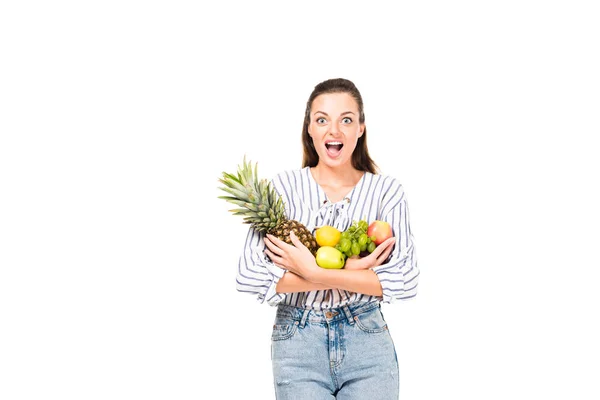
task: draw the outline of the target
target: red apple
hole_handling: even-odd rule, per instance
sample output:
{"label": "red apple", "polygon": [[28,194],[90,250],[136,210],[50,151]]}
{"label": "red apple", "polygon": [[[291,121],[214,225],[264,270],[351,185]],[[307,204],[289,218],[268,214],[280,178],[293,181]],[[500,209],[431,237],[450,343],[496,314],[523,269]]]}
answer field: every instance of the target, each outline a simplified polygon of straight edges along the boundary
{"label": "red apple", "polygon": [[388,222],[376,220],[371,223],[368,228],[367,233],[369,237],[375,236],[374,244],[379,245],[389,238],[393,236],[391,225]]}

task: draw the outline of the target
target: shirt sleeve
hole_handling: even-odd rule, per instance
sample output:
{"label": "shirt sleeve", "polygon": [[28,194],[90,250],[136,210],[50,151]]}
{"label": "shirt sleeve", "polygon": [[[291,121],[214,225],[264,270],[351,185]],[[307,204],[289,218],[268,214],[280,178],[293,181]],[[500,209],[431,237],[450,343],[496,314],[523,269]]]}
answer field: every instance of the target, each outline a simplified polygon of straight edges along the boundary
{"label": "shirt sleeve", "polygon": [[413,236],[410,228],[408,207],[405,193],[402,184],[394,182],[382,200],[381,207],[381,220],[388,222],[391,226],[396,242],[393,250],[386,262],[372,269],[377,275],[381,283],[384,303],[391,303],[396,301],[409,299],[416,296],[419,274]]}
{"label": "shirt sleeve", "polygon": [[[284,269],[275,265],[264,252],[266,245],[264,242],[265,233],[261,233],[250,227],[248,232],[243,250],[239,260],[236,281],[236,287],[238,291],[256,295],[259,302],[262,303],[266,300],[269,305],[275,306],[285,299],[286,293],[276,293],[276,287],[279,281],[287,271]],[[276,180],[274,179],[270,182],[280,197],[285,194],[284,190],[276,184]],[[284,195],[284,200],[288,205],[289,199]]]}
{"label": "shirt sleeve", "polygon": [[256,295],[259,302],[262,303],[266,300],[269,305],[275,306],[285,298],[286,293],[276,293],[276,287],[281,277],[285,274],[286,270],[277,266],[265,255],[264,251],[266,247],[264,241],[265,233],[260,233],[250,227],[246,239],[243,251],[239,259],[238,268],[236,279],[236,288],[239,292],[243,292]]}

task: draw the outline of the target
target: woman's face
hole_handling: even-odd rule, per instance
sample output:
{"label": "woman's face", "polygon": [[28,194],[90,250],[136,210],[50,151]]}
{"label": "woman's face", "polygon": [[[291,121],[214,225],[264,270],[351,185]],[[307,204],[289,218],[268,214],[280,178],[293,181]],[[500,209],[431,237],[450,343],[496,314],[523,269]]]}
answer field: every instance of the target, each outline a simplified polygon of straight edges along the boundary
{"label": "woman's face", "polygon": [[359,116],[358,105],[352,96],[347,93],[332,93],[318,95],[313,101],[311,109],[310,120],[308,131],[312,139],[319,158],[319,163],[324,163],[330,167],[351,166],[351,158],[358,140],[362,136],[365,126],[359,123]]}

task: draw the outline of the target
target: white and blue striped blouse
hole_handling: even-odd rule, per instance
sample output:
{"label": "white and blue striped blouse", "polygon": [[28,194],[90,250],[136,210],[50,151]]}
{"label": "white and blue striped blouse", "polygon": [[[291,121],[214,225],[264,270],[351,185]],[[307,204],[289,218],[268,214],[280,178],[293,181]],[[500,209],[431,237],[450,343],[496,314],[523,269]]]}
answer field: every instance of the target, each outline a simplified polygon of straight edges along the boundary
{"label": "white and blue striped blouse", "polygon": [[414,243],[409,224],[409,215],[405,193],[402,185],[392,177],[366,172],[357,184],[348,194],[345,199],[335,203],[328,200],[324,191],[313,178],[308,166],[300,170],[286,171],[279,174],[271,181],[275,189],[285,203],[286,214],[288,218],[301,222],[312,232],[320,226],[330,225],[344,232],[356,220],[366,219],[369,223],[375,220],[383,220],[391,224],[396,241],[394,249],[384,264],[372,268],[380,280],[384,296],[373,296],[336,289],[321,290],[293,293],[276,293],[276,285],[286,271],[272,263],[264,253],[266,246],[263,241],[264,235],[249,228],[244,248],[239,260],[236,282],[237,291],[255,294],[260,302],[267,301],[272,307],[280,303],[318,310],[344,306],[350,304],[374,301],[381,301],[388,303],[412,298],[416,295],[419,272]]}

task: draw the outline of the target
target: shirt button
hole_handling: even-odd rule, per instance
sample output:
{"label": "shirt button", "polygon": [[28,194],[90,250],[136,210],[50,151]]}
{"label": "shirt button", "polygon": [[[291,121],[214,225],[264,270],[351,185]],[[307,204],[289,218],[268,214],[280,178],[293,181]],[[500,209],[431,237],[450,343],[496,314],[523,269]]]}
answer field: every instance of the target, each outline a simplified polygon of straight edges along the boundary
{"label": "shirt button", "polygon": [[328,311],[328,312],[325,313],[326,317],[328,318],[332,318],[333,314],[332,313]]}

